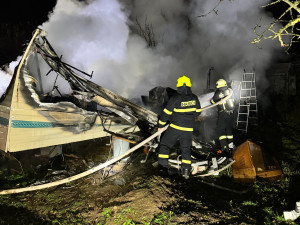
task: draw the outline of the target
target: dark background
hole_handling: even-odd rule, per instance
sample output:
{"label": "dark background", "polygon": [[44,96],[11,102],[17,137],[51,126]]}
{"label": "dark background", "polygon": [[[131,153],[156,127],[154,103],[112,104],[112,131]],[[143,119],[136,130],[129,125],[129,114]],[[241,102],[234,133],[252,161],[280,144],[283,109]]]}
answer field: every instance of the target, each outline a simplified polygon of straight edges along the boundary
{"label": "dark background", "polygon": [[28,0],[24,1],[20,0],[12,0],[8,1],[1,1],[0,6],[0,66],[6,63],[10,63],[11,61],[15,61],[17,57],[21,55],[26,46],[27,42],[31,39],[33,31],[40,25],[44,22],[48,20],[48,16],[52,11],[56,4],[56,0]]}

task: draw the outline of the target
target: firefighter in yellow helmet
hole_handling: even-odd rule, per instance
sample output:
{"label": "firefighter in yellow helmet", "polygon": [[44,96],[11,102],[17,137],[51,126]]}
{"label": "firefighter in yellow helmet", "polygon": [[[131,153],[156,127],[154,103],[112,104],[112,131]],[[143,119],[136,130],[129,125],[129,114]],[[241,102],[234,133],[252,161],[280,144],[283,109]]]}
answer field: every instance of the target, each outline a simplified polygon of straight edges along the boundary
{"label": "firefighter in yellow helmet", "polygon": [[[218,112],[217,129],[218,137],[220,144],[221,148],[222,149],[217,152],[220,154],[231,156],[232,151],[234,146],[233,141],[233,132],[232,134],[233,119],[234,99],[232,98],[228,98],[223,104],[219,104],[218,107]],[[216,90],[212,99],[211,98],[211,103],[213,104],[221,100],[230,94],[230,92],[226,82],[224,79],[219,79],[216,83]]]}
{"label": "firefighter in yellow helmet", "polygon": [[195,119],[201,112],[201,108],[200,103],[197,96],[192,93],[191,88],[191,82],[189,77],[184,75],[179,77],[177,81],[177,93],[171,97],[163,111],[158,123],[158,127],[159,129],[163,127],[167,124],[169,124],[168,128],[162,136],[161,141],[159,147],[158,162],[161,169],[168,170],[170,171],[168,161],[170,152],[170,148],[172,148],[178,140],[180,144],[182,157],[181,166],[181,173],[184,178],[188,179],[191,172],[191,147],[192,143],[193,127]]}

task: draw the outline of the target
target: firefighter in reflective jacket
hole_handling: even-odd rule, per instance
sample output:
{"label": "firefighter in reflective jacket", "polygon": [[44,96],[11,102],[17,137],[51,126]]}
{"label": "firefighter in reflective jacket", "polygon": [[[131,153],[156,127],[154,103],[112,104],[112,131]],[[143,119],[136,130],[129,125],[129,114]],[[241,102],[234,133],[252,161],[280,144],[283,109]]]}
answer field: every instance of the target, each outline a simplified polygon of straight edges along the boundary
{"label": "firefighter in reflective jacket", "polygon": [[191,171],[191,150],[190,148],[192,144],[193,127],[195,119],[201,112],[201,108],[200,103],[197,96],[192,93],[191,88],[191,81],[187,76],[183,75],[177,81],[177,93],[169,100],[167,105],[164,109],[158,124],[159,129],[163,127],[169,122],[169,127],[162,136],[160,143],[159,149],[158,160],[159,166],[165,169],[169,169],[168,161],[169,157],[170,150],[175,144],[179,140],[181,151],[182,156],[181,173],[184,178],[188,179]]}
{"label": "firefighter in reflective jacket", "polygon": [[[233,119],[234,99],[230,98],[227,100],[223,103],[218,105],[218,111],[217,130],[219,141],[221,146],[221,150],[218,151],[219,154],[231,155],[234,146],[233,143],[233,138],[232,127]],[[212,99],[211,98],[211,103],[213,104],[219,101],[225,97],[229,95],[230,92],[226,82],[224,79],[219,79],[216,83],[216,90]]]}

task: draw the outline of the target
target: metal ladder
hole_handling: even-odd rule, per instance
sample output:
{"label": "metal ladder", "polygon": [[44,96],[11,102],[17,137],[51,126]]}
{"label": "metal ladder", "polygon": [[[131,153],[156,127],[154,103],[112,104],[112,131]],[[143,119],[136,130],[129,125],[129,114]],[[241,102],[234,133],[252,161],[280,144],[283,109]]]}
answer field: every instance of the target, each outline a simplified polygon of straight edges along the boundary
{"label": "metal ladder", "polygon": [[247,73],[244,71],[242,78],[240,90],[239,102],[238,109],[237,122],[236,124],[237,130],[243,131],[243,132],[247,133],[248,129],[249,122],[255,124],[253,123],[257,123],[257,106],[256,89],[256,85],[255,72]]}

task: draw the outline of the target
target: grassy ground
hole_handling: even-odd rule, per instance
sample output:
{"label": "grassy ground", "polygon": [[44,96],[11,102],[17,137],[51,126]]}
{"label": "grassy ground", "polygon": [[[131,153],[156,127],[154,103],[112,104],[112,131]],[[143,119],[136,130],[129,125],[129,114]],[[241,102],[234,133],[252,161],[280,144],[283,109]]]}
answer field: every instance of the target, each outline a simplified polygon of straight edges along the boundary
{"label": "grassy ground", "polygon": [[[0,224],[121,224],[125,225],[134,224],[300,224],[299,218],[295,221],[284,221],[283,212],[293,210],[295,206],[295,202],[300,200],[300,152],[299,121],[297,107],[286,114],[282,114],[285,118],[278,121],[266,120],[261,121],[260,125],[249,130],[248,136],[240,137],[240,141],[249,138],[261,145],[262,149],[277,157],[285,176],[281,180],[269,181],[258,179],[252,183],[239,183],[234,181],[230,170],[224,171],[221,175],[204,179],[194,178],[184,180],[177,176],[171,177],[163,177],[154,170],[150,164],[139,164],[140,160],[143,156],[141,152],[134,156],[134,160],[124,172],[108,180],[100,182],[101,174],[98,173],[84,179],[54,188],[28,193],[0,196]],[[33,181],[34,174],[25,174],[15,175],[1,175],[1,189],[8,188],[26,186]],[[95,156],[92,152],[90,156],[84,155],[87,161]],[[231,191],[220,189],[217,185],[231,189]],[[69,160],[71,166],[77,159]]]}

